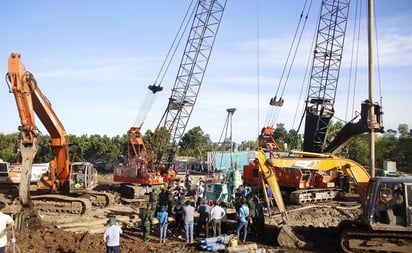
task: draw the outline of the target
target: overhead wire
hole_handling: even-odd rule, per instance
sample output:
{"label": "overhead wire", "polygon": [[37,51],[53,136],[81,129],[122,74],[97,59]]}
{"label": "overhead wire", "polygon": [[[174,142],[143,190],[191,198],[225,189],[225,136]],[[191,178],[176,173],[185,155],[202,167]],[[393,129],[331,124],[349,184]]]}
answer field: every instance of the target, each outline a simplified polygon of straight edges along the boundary
{"label": "overhead wire", "polygon": [[[302,81],[302,83],[299,94],[298,102],[296,106],[295,113],[293,119],[291,128],[294,129],[295,122],[297,118],[298,113],[301,115],[300,122],[298,126],[297,131],[299,132],[301,125],[302,127],[304,117],[305,115],[305,110],[306,106],[303,107],[301,111],[299,111],[299,108],[301,108],[301,102],[303,101],[302,96],[305,90],[306,92],[306,96],[308,96],[310,82],[310,78],[308,78],[308,73],[310,72],[310,68],[311,64],[310,63],[313,59],[313,50],[309,50],[309,54],[307,58],[306,68],[305,71]],[[316,36],[316,32],[313,33],[313,34],[311,46],[310,48],[314,48],[315,46]],[[311,2],[307,13],[311,10],[312,2]],[[308,13],[307,15],[306,19],[308,19]],[[291,144],[291,149],[293,145],[294,144]],[[306,105],[307,104],[307,100],[305,104]],[[303,35],[303,31],[302,29],[302,33]]]}
{"label": "overhead wire", "polygon": [[[183,38],[183,36],[188,29],[190,20],[192,20],[193,15],[194,17],[195,10],[192,6],[196,0],[192,0],[190,4],[180,25],[175,37],[162,65],[158,74],[155,80],[155,84],[161,84],[168,70],[180,44]],[[160,82],[159,80],[160,77]]]}
{"label": "overhead wire", "polygon": [[[352,87],[352,70],[354,69],[355,71],[354,76],[355,74],[353,89],[354,87],[354,92],[355,90],[357,77],[357,67],[353,68],[353,67],[354,61],[354,53],[356,52],[355,62],[355,66],[359,65],[358,64],[359,49],[360,28],[361,19],[359,18],[362,11],[362,3],[357,2],[355,10],[354,27],[352,43],[351,57],[349,75],[349,80],[348,84],[346,108],[345,119],[345,123],[348,119],[348,112],[354,110],[354,103],[355,94],[352,95],[352,107],[349,111],[348,105],[349,106],[350,91]],[[356,42],[357,47],[356,50],[354,48]],[[351,118],[355,117],[351,114]],[[357,35],[356,33],[357,30]]]}
{"label": "overhead wire", "polygon": [[[154,82],[154,86],[160,87],[170,67],[179,46],[182,40],[185,33],[188,29],[190,22],[196,10],[193,6],[196,0],[192,0],[189,6],[186,11],[183,19],[179,26],[178,30],[168,51]],[[144,99],[140,109],[134,121],[133,126],[137,126],[142,127],[143,124],[159,92],[155,92],[149,89]]]}
{"label": "overhead wire", "polygon": [[[283,67],[280,79],[278,85],[276,89],[275,96],[271,99],[270,104],[266,118],[266,125],[273,126],[274,122],[277,120],[279,109],[283,104],[284,100],[283,97],[286,87],[291,71],[293,65],[295,61],[305,27],[307,22],[308,14],[312,4],[312,0],[308,5],[308,1],[305,1],[304,5],[301,12],[299,19],[292,41],[291,46],[288,52],[287,59]],[[306,9],[306,15],[304,13]],[[302,26],[302,20],[304,21]]]}
{"label": "overhead wire", "polygon": [[[303,100],[302,97],[306,90],[305,96],[308,97],[309,95],[309,89],[311,78],[311,63],[313,60],[314,56],[313,52],[315,47],[317,34],[317,29],[315,29],[313,33],[311,45],[310,48],[313,50],[309,50],[305,71],[302,81],[301,87],[300,89],[298,102],[296,106],[295,112],[292,123],[292,129],[295,129],[295,124],[299,114],[300,116],[299,124],[296,129],[296,132],[299,133],[304,122],[306,111],[307,106],[309,101],[307,99]],[[292,149],[297,148],[298,143],[296,138],[293,143],[290,143],[290,148]],[[318,18],[320,19],[322,6],[319,10]],[[311,2],[308,12],[309,13],[313,2]],[[300,105],[302,101],[304,101],[304,106]]]}
{"label": "overhead wire", "polygon": [[[375,23],[375,40],[376,40],[375,44],[376,50],[375,49],[376,55],[377,69],[378,75],[379,93],[379,103],[382,109],[383,105],[383,101],[382,90],[381,80],[380,63],[379,51],[378,36],[378,27],[376,23],[376,19],[377,19],[376,13],[374,13],[375,17],[374,19]],[[382,124],[383,126],[383,118],[382,114],[380,119]]]}

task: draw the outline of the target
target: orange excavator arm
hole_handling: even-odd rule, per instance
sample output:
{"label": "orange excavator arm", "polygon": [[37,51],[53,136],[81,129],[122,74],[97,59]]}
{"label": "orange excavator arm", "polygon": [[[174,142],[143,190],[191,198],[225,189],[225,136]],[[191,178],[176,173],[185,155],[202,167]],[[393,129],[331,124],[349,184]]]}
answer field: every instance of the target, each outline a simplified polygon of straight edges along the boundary
{"label": "orange excavator arm", "polygon": [[10,82],[12,86],[10,88],[14,95],[17,107],[21,122],[21,126],[19,128],[23,142],[28,143],[32,143],[33,141],[39,134],[35,123],[35,119],[32,100],[31,98],[32,92],[31,85],[28,79],[28,74],[25,69],[24,65],[20,62],[20,54],[12,53],[8,61],[8,77]]}
{"label": "orange excavator arm", "polygon": [[10,82],[10,90],[14,95],[21,123],[19,130],[21,134],[21,141],[20,146],[22,157],[22,175],[19,192],[19,196],[23,204],[28,204],[30,199],[29,192],[31,169],[33,159],[37,151],[37,139],[39,132],[35,122],[34,112],[52,137],[50,145],[53,149],[55,153],[55,158],[50,163],[49,167],[50,175],[50,179],[44,182],[44,187],[54,192],[61,190],[67,185],[69,179],[70,163],[68,148],[68,140],[64,127],[55,113],[47,97],[41,92],[33,75],[26,70],[20,59],[20,54],[16,53],[12,53],[8,60],[8,78]]}

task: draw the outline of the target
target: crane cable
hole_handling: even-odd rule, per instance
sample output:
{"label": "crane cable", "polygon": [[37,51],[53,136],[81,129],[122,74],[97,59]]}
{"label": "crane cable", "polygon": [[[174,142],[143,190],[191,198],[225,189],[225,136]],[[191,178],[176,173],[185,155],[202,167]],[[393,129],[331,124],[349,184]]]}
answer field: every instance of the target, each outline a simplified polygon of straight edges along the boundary
{"label": "crane cable", "polygon": [[[282,71],[281,77],[279,81],[278,86],[276,90],[275,97],[271,98],[269,107],[265,122],[265,125],[272,126],[277,118],[279,109],[275,110],[275,108],[280,108],[283,104],[284,100],[283,97],[285,90],[291,71],[294,62],[296,58],[297,53],[308,18],[308,14],[311,8],[313,0],[311,0],[307,8],[308,0],[306,0],[303,7],[300,15],[298,24],[295,31],[291,46],[288,53],[287,59]],[[307,9],[305,16],[304,14],[306,7]],[[303,17],[304,19],[303,25],[302,23]],[[279,94],[280,88],[281,90],[280,96]]]}
{"label": "crane cable", "polygon": [[[300,107],[301,107],[302,95],[305,90],[308,92],[306,92],[306,96],[307,98],[309,94],[310,78],[308,75],[310,71],[311,67],[311,63],[313,60],[313,50],[309,52],[308,60],[306,64],[306,68],[301,87],[298,101],[293,119],[292,125],[292,129],[294,129],[296,119],[297,119],[298,112]],[[300,112],[301,117],[300,118],[299,124],[296,131],[299,132],[302,126],[305,115],[305,111],[308,101],[306,101],[305,104]],[[314,49],[316,41],[317,33],[316,28],[312,39],[312,41],[311,48]],[[291,147],[289,148],[296,148],[297,143],[291,143]],[[320,20],[320,17],[321,13],[318,14]],[[321,12],[321,8],[320,11]]]}
{"label": "crane cable", "polygon": [[[188,29],[190,22],[190,21],[194,15],[196,9],[192,7],[192,6],[196,0],[192,0],[179,27],[178,31],[168,52],[159,72],[156,78],[154,83],[160,85],[161,85],[174,57],[181,42],[183,38],[183,36]],[[184,30],[183,28],[184,25]],[[159,80],[160,77],[160,82]]]}
{"label": "crane cable", "polygon": [[[349,111],[354,111],[355,97],[356,84],[357,78],[357,69],[359,57],[360,35],[360,30],[361,19],[357,17],[361,17],[362,8],[362,4],[357,1],[355,15],[355,20],[353,30],[352,50],[350,65],[349,80],[348,85],[346,105],[345,120],[346,122],[348,119],[348,115]],[[350,94],[352,86],[352,70],[354,69],[353,87],[352,102],[352,106],[349,110],[349,104]],[[353,60],[354,56],[355,52],[356,52],[356,58],[354,59]],[[351,118],[355,117],[351,114]],[[356,49],[354,48],[356,43]],[[355,63],[355,68],[354,66]]]}
{"label": "crane cable", "polygon": [[[154,82],[153,86],[161,87],[161,85],[171,65],[171,63],[176,53],[178,48],[181,43],[183,36],[188,29],[188,27],[196,9],[193,7],[196,0],[192,0],[187,10],[176,34],[164,60]],[[158,93],[153,91],[149,89],[149,90],[144,99],[138,114],[135,119],[133,126],[137,126],[142,127],[147,115],[153,104]]]}
{"label": "crane cable", "polygon": [[[352,48],[352,58],[353,56],[353,52],[356,51],[356,55],[355,66],[354,66],[351,58],[349,81],[349,85],[347,94],[347,98],[345,119],[345,123],[349,121],[353,118],[357,116],[352,114],[349,120],[347,115],[349,111],[355,112],[355,103],[357,80],[358,59],[360,52],[360,43],[361,25],[362,1],[357,1],[356,10],[355,21],[354,26],[353,47],[354,47],[356,39],[356,50]],[[382,92],[380,65],[379,58],[380,60],[379,53],[379,46],[378,33],[377,31],[378,27],[376,23],[377,18],[374,12],[375,18],[374,16],[375,25],[374,23],[375,29],[375,41],[376,53],[375,57],[377,62],[376,66],[378,74],[379,98],[379,104],[382,106],[383,101]],[[355,76],[353,82],[354,82],[352,94],[352,103],[351,108],[348,109],[349,105],[349,97],[352,80],[352,69],[355,68]]]}
{"label": "crane cable", "polygon": [[[345,119],[337,119],[345,123],[358,116],[352,114],[350,119],[348,121],[348,112],[350,111],[355,112],[355,103],[357,80],[359,55],[360,53],[360,43],[361,25],[362,1],[356,1],[355,22],[354,21],[352,47],[351,51],[352,53],[350,63],[350,68],[348,86],[347,93]],[[377,56],[376,54],[378,72],[379,88],[380,100],[380,104],[382,104],[380,70],[379,65],[378,40],[376,36],[375,41],[376,39]],[[304,116],[304,108],[303,110],[301,119],[297,131],[302,127]],[[352,97],[351,108],[349,108],[350,101],[350,96]],[[293,122],[292,129],[295,122],[295,119]],[[352,90],[352,96],[350,94]],[[334,118],[337,118],[335,114]],[[353,82],[353,87],[351,86]],[[352,75],[352,71],[354,72]],[[301,99],[298,100],[301,101]],[[356,113],[359,114],[359,112]]]}

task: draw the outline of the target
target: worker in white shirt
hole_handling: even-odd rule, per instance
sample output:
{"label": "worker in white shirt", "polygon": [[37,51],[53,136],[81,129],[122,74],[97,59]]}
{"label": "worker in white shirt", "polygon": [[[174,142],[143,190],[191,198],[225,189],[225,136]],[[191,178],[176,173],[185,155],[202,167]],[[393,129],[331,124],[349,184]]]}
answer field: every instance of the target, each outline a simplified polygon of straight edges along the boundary
{"label": "worker in white shirt", "polygon": [[211,210],[211,217],[213,233],[213,237],[219,236],[221,233],[221,221],[222,219],[226,214],[225,210],[222,208],[220,203],[215,203]]}

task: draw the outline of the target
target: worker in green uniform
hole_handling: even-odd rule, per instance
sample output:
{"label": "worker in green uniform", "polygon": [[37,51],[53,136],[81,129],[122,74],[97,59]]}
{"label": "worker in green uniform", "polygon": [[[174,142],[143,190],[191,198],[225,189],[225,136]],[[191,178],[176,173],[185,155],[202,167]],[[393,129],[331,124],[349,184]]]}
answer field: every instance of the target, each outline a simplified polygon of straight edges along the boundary
{"label": "worker in green uniform", "polygon": [[149,201],[151,205],[151,216],[154,218],[158,210],[159,204],[159,196],[160,190],[158,188],[154,188],[152,192],[150,192],[149,199]]}
{"label": "worker in green uniform", "polygon": [[148,241],[148,236],[149,236],[152,223],[152,216],[151,205],[149,202],[146,209],[141,210],[141,222],[143,233],[143,241],[146,242]]}
{"label": "worker in green uniform", "polygon": [[263,207],[259,200],[257,196],[254,196],[253,199],[255,203],[255,215],[253,219],[256,235],[257,235],[259,239],[263,240],[265,235],[264,230],[264,214]]}
{"label": "worker in green uniform", "polygon": [[256,234],[256,228],[254,222],[256,220],[254,220],[256,213],[256,203],[253,199],[251,195],[249,194],[246,198],[246,202],[249,208],[249,212],[248,221],[249,225],[248,228],[252,233]]}
{"label": "worker in green uniform", "polygon": [[169,216],[172,216],[172,212],[174,204],[174,198],[173,187],[170,185],[167,190],[166,192],[167,194],[167,209]]}

